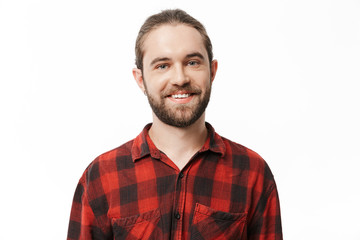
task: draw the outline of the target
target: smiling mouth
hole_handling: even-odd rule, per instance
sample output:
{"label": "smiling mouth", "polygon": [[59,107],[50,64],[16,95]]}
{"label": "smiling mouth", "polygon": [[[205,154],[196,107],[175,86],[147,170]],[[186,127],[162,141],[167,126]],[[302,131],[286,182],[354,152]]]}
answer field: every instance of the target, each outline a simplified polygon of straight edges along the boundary
{"label": "smiling mouth", "polygon": [[182,99],[190,97],[192,94],[188,93],[184,94],[177,94],[171,95],[169,96],[175,99]]}
{"label": "smiling mouth", "polygon": [[191,102],[192,101],[194,96],[198,94],[190,92],[192,93],[186,92],[188,93],[174,93],[167,96],[167,98],[173,102],[177,103],[178,104],[186,104]]}

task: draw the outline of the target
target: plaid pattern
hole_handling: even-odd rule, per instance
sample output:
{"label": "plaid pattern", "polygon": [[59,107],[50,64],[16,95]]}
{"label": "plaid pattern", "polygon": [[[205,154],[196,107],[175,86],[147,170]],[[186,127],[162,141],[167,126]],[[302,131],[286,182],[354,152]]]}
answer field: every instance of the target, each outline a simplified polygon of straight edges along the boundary
{"label": "plaid pattern", "polygon": [[148,135],[148,130],[151,125],[147,125],[141,134],[133,140],[119,147],[100,156],[91,163],[82,176],[76,189],[72,207],[68,232],[68,239],[207,239],[269,239],[282,239],[282,233],[279,203],[276,186],[272,173],[266,163],[259,155],[243,146],[230,141],[217,135],[211,125],[207,123],[209,135],[207,140],[203,147],[189,162],[181,172],[167,156],[156,148]]}

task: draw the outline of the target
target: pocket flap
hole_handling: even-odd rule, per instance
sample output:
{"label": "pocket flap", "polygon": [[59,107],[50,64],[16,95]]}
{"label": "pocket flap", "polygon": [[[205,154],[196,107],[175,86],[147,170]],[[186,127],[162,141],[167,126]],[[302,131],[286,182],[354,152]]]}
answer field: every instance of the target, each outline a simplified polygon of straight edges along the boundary
{"label": "pocket flap", "polygon": [[162,232],[161,227],[158,226],[161,216],[159,208],[154,210],[133,216],[122,218],[112,218],[112,224],[114,236],[114,239],[130,240],[137,239],[142,239],[146,240],[151,239],[162,239]]}
{"label": "pocket flap", "polygon": [[124,218],[117,218],[119,219],[113,218],[112,221],[113,226],[115,224],[122,227],[130,226],[141,222],[150,220],[154,218],[158,218],[160,217],[160,213],[159,209],[155,209],[144,213],[128,217]]}
{"label": "pocket flap", "polygon": [[220,220],[230,220],[228,221],[246,220],[246,213],[232,213],[220,211],[216,210],[201,204],[197,203],[195,209],[195,213],[194,215],[197,216],[200,214],[196,214],[197,213],[204,215]]}

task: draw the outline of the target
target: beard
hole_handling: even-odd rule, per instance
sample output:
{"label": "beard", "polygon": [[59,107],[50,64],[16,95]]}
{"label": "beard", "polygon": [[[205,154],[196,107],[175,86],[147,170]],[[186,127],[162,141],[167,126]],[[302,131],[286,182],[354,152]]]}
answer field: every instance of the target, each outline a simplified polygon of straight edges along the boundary
{"label": "beard", "polygon": [[[209,102],[211,93],[211,83],[205,90],[203,96],[201,95],[202,91],[200,89],[194,88],[189,85],[168,90],[168,91],[160,96],[160,100],[158,100],[150,94],[148,92],[145,83],[146,94],[148,98],[148,101],[154,113],[160,121],[171,126],[180,128],[184,128],[190,126],[198,120],[203,114]],[[177,92],[177,91],[185,90],[194,93],[197,103],[183,104],[179,104],[179,106],[170,106],[166,105],[166,98],[170,95],[167,93]]]}

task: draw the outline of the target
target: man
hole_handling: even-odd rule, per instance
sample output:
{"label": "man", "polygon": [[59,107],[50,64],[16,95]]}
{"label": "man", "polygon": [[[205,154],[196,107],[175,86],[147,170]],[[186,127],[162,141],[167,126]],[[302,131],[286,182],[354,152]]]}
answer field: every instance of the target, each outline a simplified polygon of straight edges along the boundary
{"label": "man", "polygon": [[153,112],[153,123],[146,126],[141,134],[131,141],[113,150],[103,154],[93,161],[85,171],[80,180],[74,197],[67,239],[282,239],[282,234],[278,196],[272,173],[263,159],[253,151],[219,136],[210,124],[205,122],[205,110],[209,101],[212,83],[216,74],[218,63],[213,58],[211,42],[203,26],[196,20],[182,10],[167,10],[148,18],[140,30],[136,43],[136,60],[137,68],[133,70],[134,79],[147,97]]}

